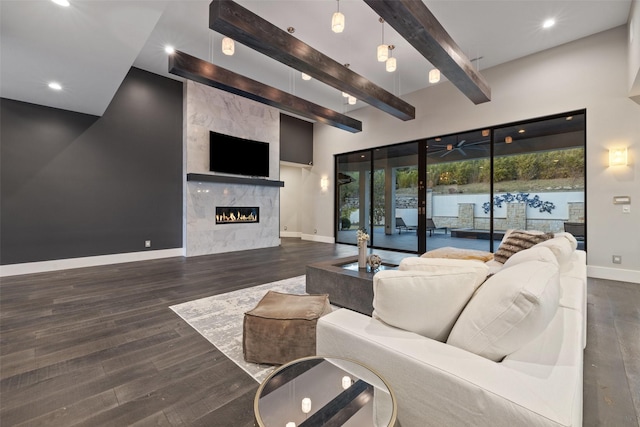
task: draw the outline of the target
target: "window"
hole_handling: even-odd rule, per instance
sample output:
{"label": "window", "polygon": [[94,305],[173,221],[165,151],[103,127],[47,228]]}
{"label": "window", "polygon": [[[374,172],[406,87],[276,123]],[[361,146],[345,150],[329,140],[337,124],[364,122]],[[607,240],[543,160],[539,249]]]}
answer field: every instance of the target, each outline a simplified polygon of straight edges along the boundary
{"label": "window", "polygon": [[585,178],[586,112],[579,111],[545,118],[469,131],[351,153],[336,155],[337,242],[356,244],[356,229],[363,228],[371,235],[371,247],[413,252],[420,252],[446,246],[495,251],[506,230],[514,228],[550,232],[569,230],[578,237],[580,249],[586,248],[585,225],[586,221]]}

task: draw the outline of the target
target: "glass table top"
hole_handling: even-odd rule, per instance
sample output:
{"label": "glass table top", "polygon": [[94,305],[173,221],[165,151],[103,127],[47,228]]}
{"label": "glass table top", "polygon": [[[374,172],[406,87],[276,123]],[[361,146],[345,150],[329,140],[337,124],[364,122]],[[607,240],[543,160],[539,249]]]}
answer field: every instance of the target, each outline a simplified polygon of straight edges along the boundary
{"label": "glass table top", "polygon": [[[366,271],[372,273],[385,270],[393,270],[398,268],[398,265],[383,262],[376,270],[372,270],[370,266],[366,266]],[[356,262],[352,262],[345,264],[340,265],[341,268],[354,271],[365,271],[365,269],[359,269],[357,260]]]}
{"label": "glass table top", "polygon": [[278,368],[259,386],[254,403],[256,425],[262,427],[310,427],[327,425],[339,425],[355,427],[369,426],[386,427],[395,425],[397,408],[394,396],[385,382],[381,377],[359,362],[336,358],[310,357],[297,360]]}

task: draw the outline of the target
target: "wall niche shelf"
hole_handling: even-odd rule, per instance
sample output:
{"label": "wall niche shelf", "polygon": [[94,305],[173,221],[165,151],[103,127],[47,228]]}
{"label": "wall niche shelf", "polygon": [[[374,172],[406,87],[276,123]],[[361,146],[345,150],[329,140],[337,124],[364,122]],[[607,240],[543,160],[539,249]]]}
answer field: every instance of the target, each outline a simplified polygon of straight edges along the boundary
{"label": "wall niche shelf", "polygon": [[217,175],[202,174],[196,173],[187,173],[187,181],[220,183],[227,184],[252,185],[259,186],[280,187],[284,187],[284,181],[279,181],[264,179]]}

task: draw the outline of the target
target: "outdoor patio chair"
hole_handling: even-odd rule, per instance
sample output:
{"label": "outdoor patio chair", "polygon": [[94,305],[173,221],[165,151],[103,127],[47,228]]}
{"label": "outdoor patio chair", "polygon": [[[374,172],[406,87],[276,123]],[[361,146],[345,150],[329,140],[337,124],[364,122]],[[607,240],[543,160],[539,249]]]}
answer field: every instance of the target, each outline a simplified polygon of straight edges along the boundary
{"label": "outdoor patio chair", "polygon": [[399,232],[400,235],[402,231],[403,230],[408,231],[413,230],[417,230],[417,226],[407,226],[403,219],[400,217],[396,217],[396,228]]}
{"label": "outdoor patio chair", "polygon": [[429,230],[429,235],[432,236],[433,231],[440,229],[444,229],[445,234],[447,234],[447,231],[448,227],[437,227],[434,222],[433,219],[429,218],[426,219],[427,223],[426,228],[428,232]]}
{"label": "outdoor patio chair", "polygon": [[571,222],[564,222],[564,231],[570,233],[579,241],[584,241],[585,235],[585,223]]}

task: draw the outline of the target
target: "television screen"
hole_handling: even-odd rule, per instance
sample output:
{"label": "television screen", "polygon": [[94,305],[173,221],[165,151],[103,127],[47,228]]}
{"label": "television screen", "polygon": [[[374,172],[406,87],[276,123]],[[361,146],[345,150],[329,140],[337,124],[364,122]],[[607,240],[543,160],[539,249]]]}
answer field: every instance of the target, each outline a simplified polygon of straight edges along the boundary
{"label": "television screen", "polygon": [[210,171],[249,176],[269,177],[269,143],[249,140],[217,133],[210,131]]}

